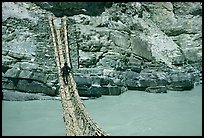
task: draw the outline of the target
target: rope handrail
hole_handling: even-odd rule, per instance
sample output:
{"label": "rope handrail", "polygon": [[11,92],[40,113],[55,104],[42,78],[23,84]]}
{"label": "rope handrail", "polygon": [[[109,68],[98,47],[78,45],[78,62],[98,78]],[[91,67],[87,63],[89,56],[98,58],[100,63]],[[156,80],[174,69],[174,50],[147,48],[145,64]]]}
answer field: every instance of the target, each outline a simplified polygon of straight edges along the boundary
{"label": "rope handrail", "polygon": [[[64,85],[62,76],[61,75],[60,70],[66,60],[69,66],[71,66],[70,53],[68,45],[67,34],[67,26],[66,21],[67,19],[65,15],[62,19],[62,23],[63,21],[61,28],[56,28],[53,21],[55,17],[50,16],[49,19],[49,23],[51,30],[53,40],[55,55],[57,65],[58,75],[60,86],[59,93],[61,97],[61,101],[63,109],[63,116],[65,124],[65,132],[67,136],[109,136],[109,134],[102,130],[96,122],[94,121],[86,110],[86,108],[81,100],[80,96],[79,96],[75,80],[74,81],[73,75],[71,72],[68,77],[69,81],[68,85]],[[61,41],[61,37],[65,38]],[[65,51],[65,54],[62,52]]]}

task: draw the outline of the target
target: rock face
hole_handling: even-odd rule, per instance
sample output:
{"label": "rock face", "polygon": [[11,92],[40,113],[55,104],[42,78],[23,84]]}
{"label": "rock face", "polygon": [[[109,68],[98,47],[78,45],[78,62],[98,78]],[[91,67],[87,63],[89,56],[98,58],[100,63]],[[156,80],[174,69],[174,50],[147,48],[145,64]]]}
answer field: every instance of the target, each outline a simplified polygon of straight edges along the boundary
{"label": "rock face", "polygon": [[167,88],[164,86],[156,86],[154,87],[150,87],[146,88],[146,90],[144,91],[151,93],[167,93]]}
{"label": "rock face", "polygon": [[58,17],[62,17],[66,15],[67,16],[71,16],[79,14],[84,14],[92,16],[96,16],[101,14],[104,10],[105,12],[105,8],[111,7],[112,3],[113,2],[36,2],[34,3],[38,5],[42,8],[52,12],[53,13]]}
{"label": "rock face", "polygon": [[29,93],[44,93],[48,95],[55,96],[58,92],[58,86],[56,85],[58,82],[56,74],[56,66],[54,56],[53,57],[54,52],[52,48],[51,41],[50,30],[47,18],[48,15],[51,14],[43,10],[36,6],[32,3],[25,3],[21,2],[17,3],[11,2],[2,3],[2,14],[3,12],[2,21],[2,71],[2,85],[3,89],[14,90]]}
{"label": "rock face", "polygon": [[2,88],[4,93],[11,91],[16,91],[33,94],[41,93],[52,96],[58,95],[58,90],[59,86],[53,46],[52,37],[48,22],[48,16],[53,15],[60,17],[68,15],[68,38],[73,69],[80,96],[88,96],[99,97],[103,95],[118,95],[129,89],[139,90],[151,92],[166,92],[166,90],[181,90],[192,89],[195,83],[199,83],[201,79],[202,75],[202,4],[198,2],[130,2],[123,3],[102,2],[9,2],[2,2]]}

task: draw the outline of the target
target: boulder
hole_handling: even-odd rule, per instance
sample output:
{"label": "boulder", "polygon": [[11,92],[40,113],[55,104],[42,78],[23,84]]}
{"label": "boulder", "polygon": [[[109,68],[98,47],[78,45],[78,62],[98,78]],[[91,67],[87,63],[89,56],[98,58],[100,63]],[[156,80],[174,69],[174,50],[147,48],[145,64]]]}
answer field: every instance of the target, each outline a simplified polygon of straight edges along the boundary
{"label": "boulder", "polygon": [[18,77],[20,73],[21,72],[19,68],[12,68],[8,70],[7,70],[4,75],[4,77],[11,78],[18,78]]}
{"label": "boulder", "polygon": [[74,76],[74,80],[76,81],[77,86],[85,86],[90,87],[92,83],[92,81],[90,77],[80,76]]}
{"label": "boulder", "polygon": [[167,93],[167,87],[165,86],[150,86],[152,87],[148,87],[144,90],[147,92],[152,93]]}
{"label": "boulder", "polygon": [[89,88],[85,85],[77,85],[77,88],[79,96],[85,97],[89,97],[90,95]]}
{"label": "boulder", "polygon": [[106,86],[108,87],[109,95],[120,95],[122,93],[120,88],[117,86]]}
{"label": "boulder", "polygon": [[193,75],[190,74],[192,73],[182,73],[176,72],[178,73],[171,74],[170,77],[170,82],[167,86],[169,90],[181,91],[186,90],[190,90],[194,88],[194,83],[193,79],[194,81]]}
{"label": "boulder", "polygon": [[18,85],[17,83],[17,88],[16,88],[17,90],[26,92],[31,93],[45,93],[45,94],[53,96],[56,95],[55,89],[52,88],[48,86],[47,85],[40,82],[35,81],[31,80],[19,80]]}
{"label": "boulder", "polygon": [[18,77],[21,78],[26,79],[30,79],[32,74],[32,72],[28,70],[22,70],[19,75]]}
{"label": "boulder", "polygon": [[18,81],[18,80],[10,78],[6,78],[2,77],[2,89],[9,89],[14,90],[16,88]]}
{"label": "boulder", "polygon": [[101,97],[104,90],[104,88],[99,85],[92,85],[89,89],[90,94],[89,97]]}
{"label": "boulder", "polygon": [[8,90],[4,89],[3,91],[2,89],[3,95],[3,100],[10,101],[22,101],[37,100],[58,100],[60,99],[59,97],[55,97],[39,94],[27,93],[23,93],[19,91],[13,90]]}
{"label": "boulder", "polygon": [[30,79],[44,83],[48,82],[47,81],[48,75],[47,77],[46,73],[40,72],[33,72],[33,74],[31,78]]}

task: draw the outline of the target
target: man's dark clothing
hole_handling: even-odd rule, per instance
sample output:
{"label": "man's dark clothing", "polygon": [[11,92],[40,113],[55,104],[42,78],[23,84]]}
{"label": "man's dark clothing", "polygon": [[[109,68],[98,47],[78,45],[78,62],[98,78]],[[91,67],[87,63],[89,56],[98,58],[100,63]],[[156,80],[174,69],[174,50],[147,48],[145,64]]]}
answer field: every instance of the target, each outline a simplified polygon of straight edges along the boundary
{"label": "man's dark clothing", "polygon": [[66,65],[61,68],[61,69],[63,80],[66,85],[68,84],[68,76],[71,70],[72,69],[68,66]]}

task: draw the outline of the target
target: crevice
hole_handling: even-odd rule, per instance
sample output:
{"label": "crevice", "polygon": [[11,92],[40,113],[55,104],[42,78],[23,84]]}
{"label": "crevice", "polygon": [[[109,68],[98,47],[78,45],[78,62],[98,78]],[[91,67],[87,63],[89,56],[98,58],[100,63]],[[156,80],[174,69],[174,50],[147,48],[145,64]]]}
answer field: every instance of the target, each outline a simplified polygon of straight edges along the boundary
{"label": "crevice", "polygon": [[4,73],[8,70],[12,68],[7,66],[2,65],[2,72]]}

